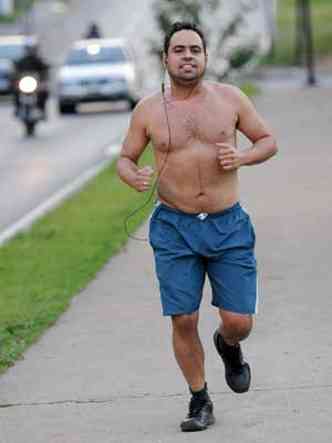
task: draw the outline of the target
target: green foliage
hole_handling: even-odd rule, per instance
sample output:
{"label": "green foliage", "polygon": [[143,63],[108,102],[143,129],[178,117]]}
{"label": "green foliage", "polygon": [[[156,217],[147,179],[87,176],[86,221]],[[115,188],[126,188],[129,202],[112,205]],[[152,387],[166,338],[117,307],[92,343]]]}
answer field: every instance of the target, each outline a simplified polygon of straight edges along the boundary
{"label": "green foliage", "polygon": [[0,14],[0,23],[10,23],[16,20],[19,16],[25,12],[32,6],[34,2],[39,1],[37,0],[15,0],[14,3],[14,11],[12,15],[6,16],[1,16]]}
{"label": "green foliage", "polygon": [[202,25],[201,15],[205,9],[214,10],[219,6],[220,0],[206,0],[204,3],[199,0],[163,0],[161,1],[156,1],[153,5],[156,20],[159,27],[164,34],[167,33],[172,23],[176,20],[187,21],[201,25]]}
{"label": "green foliage", "polygon": [[161,62],[162,48],[162,43],[171,25],[176,21],[188,21],[198,24],[204,31],[209,53],[209,57],[213,62],[208,63],[207,76],[221,81],[237,72],[242,71],[254,65],[255,59],[261,57],[262,39],[260,32],[247,26],[250,20],[248,13],[257,8],[258,4],[254,2],[234,2],[230,9],[226,0],[211,0],[203,2],[199,0],[155,0],[153,4],[155,21],[160,34],[150,42],[152,54],[157,56]]}
{"label": "green foliage", "polygon": [[[275,45],[273,56],[266,59],[267,63],[290,65],[296,62],[295,46],[296,38],[296,10],[297,0],[278,0],[278,15],[277,19],[278,25],[278,33]],[[332,4],[331,0],[311,0],[312,24],[315,51],[318,56],[322,56],[332,54],[332,48],[331,44],[332,38]]]}
{"label": "green foliage", "polygon": [[255,53],[255,52],[254,48],[237,48],[231,55],[229,60],[231,68],[234,69],[238,69],[245,65],[246,64],[254,57]]}
{"label": "green foliage", "polygon": [[176,21],[188,21],[196,24],[200,26],[202,25],[202,20],[201,18],[202,14],[205,10],[214,11],[219,6],[220,0],[209,0],[202,2],[199,0],[155,0],[153,6],[154,18],[161,35],[161,39],[151,41],[151,53],[160,57],[162,52],[162,42],[165,36],[168,32],[172,24]]}
{"label": "green foliage", "polygon": [[249,82],[246,82],[239,85],[241,90],[242,90],[247,96],[252,97],[261,93],[260,89],[254,84]]}

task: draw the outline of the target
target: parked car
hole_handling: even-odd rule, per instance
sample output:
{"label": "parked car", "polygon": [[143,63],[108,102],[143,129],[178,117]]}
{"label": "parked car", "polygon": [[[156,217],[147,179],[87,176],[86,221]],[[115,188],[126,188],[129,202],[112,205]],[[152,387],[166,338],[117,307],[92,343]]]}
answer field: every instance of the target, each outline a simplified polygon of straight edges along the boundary
{"label": "parked car", "polygon": [[63,65],[59,70],[57,77],[57,91],[58,109],[60,114],[76,113],[78,103],[106,101],[127,100],[131,109],[135,106],[139,98],[139,78],[137,68],[132,51],[124,39],[88,39],[76,41],[70,49]]}
{"label": "parked car", "polygon": [[35,36],[21,35],[11,35],[7,36],[0,36],[0,94],[7,94],[12,92],[12,80],[14,72],[14,62],[23,56],[25,47],[29,45],[33,46],[38,44],[37,38]]}

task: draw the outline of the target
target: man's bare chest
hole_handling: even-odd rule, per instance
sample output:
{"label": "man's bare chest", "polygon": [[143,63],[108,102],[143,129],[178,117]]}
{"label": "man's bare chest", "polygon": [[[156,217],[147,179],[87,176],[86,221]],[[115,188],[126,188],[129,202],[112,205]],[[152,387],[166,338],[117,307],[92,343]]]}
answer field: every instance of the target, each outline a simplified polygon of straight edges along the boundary
{"label": "man's bare chest", "polygon": [[167,106],[167,116],[165,109],[154,117],[150,130],[150,136],[155,147],[160,150],[164,150],[168,145],[169,139],[171,139],[172,148],[177,150],[185,148],[194,144],[207,145],[234,140],[237,121],[237,116],[233,109],[227,108],[214,108],[206,109],[198,107],[192,108]]}

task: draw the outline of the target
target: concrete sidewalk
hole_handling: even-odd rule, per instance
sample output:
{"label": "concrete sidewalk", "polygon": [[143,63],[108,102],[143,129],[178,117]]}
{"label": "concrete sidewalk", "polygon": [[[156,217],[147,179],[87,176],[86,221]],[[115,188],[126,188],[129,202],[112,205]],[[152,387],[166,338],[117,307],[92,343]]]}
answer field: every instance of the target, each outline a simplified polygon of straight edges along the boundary
{"label": "concrete sidewalk", "polygon": [[[213,347],[212,335],[217,323],[217,313],[209,306],[210,290],[206,289],[201,318],[201,336],[206,349],[207,380],[214,401],[217,424],[204,433],[182,434],[178,425],[186,412],[189,395],[172,355],[169,320],[161,318],[158,291],[153,269],[152,252],[147,244],[131,241],[122,253],[113,258],[93,282],[74,300],[70,309],[25,355],[24,359],[0,378],[0,443],[110,443],[175,443],[180,442],[267,443],[330,443],[332,439],[332,341],[331,328],[332,306],[331,288],[332,202],[331,194],[332,182],[331,110],[332,90],[322,88],[265,91],[257,100],[257,107],[275,128],[280,148],[279,156],[265,165],[243,169],[241,173],[243,202],[251,214],[257,230],[257,251],[261,273],[262,293],[260,310],[255,330],[244,345],[244,352],[253,369],[253,384],[249,394],[235,395],[225,385],[222,365]],[[146,234],[145,225],[140,232]]]}

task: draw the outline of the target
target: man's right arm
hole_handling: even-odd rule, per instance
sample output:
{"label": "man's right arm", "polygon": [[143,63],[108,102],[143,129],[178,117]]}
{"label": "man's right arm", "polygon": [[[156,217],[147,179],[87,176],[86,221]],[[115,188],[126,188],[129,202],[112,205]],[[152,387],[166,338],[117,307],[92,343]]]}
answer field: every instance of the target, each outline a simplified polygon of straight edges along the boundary
{"label": "man's right arm", "polygon": [[119,158],[117,162],[117,171],[120,178],[127,184],[139,192],[143,192],[148,190],[150,186],[150,182],[153,171],[151,167],[138,168],[138,161],[150,140],[148,135],[146,122],[147,118],[146,109],[146,103],[143,101],[137,105],[133,112],[127,134],[123,143]]}

